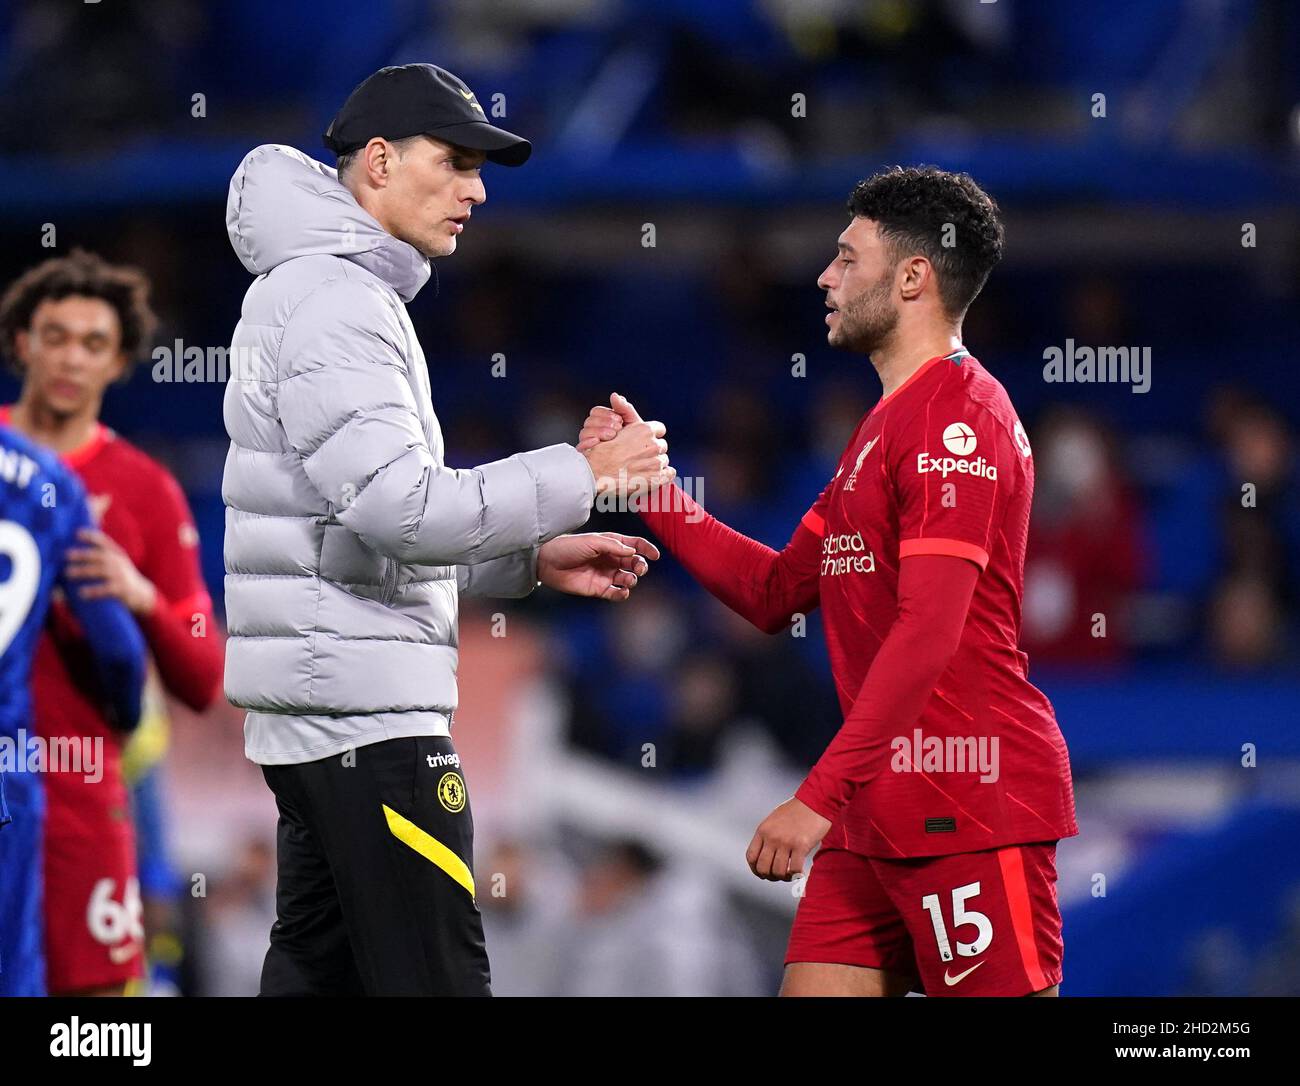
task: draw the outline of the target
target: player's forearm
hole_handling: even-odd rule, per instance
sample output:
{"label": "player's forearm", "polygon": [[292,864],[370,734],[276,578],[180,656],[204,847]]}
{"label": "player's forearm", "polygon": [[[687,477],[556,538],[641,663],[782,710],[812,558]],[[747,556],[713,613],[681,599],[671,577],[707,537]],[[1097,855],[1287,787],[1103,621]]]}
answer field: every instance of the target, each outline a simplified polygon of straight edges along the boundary
{"label": "player's forearm", "polygon": [[672,495],[661,492],[639,512],[643,520],[700,585],[735,612],[769,634],[785,629],[794,613],[808,610],[816,605],[816,564],[804,553],[808,550],[798,533],[808,531],[801,526],[787,548],[780,553],[736,531],[711,516],[680,488],[674,487]]}
{"label": "player's forearm", "polygon": [[[586,461],[572,446],[558,445],[522,453],[471,469],[453,470],[435,463],[426,449],[412,449],[354,490],[352,501],[338,512],[338,520],[380,553],[403,562],[424,565],[475,565],[531,548],[587,522],[594,499],[595,480]],[[336,484],[321,480],[318,472],[317,487],[327,498]]]}
{"label": "player's forearm", "polygon": [[202,712],[214,702],[220,692],[223,674],[223,654],[214,618],[209,608],[169,603],[160,597],[151,614],[141,618],[140,623],[163,684],[167,691],[196,712]]}
{"label": "player's forearm", "polygon": [[103,694],[105,715],[113,726],[122,731],[131,731],[137,726],[141,712],[143,687],[145,676],[145,641],[128,611],[116,600],[77,600],[76,612],[86,639]]}
{"label": "player's forearm", "polygon": [[900,570],[899,614],[872,662],[855,701],[840,730],[796,794],[803,803],[833,822],[862,782],[888,765],[892,741],[896,736],[908,736],[920,718],[960,644],[979,569],[971,562],[946,556],[920,555],[903,559]]}
{"label": "player's forearm", "polygon": [[861,783],[888,763],[891,741],[895,735],[908,735],[926,706],[952,654],[936,650],[934,641],[924,630],[896,623],[876,656],[851,711],[836,736],[795,794],[803,803],[833,822]]}
{"label": "player's forearm", "polygon": [[530,594],[538,583],[537,569],[539,547],[531,547],[476,565],[457,565],[456,570],[458,591],[461,596],[485,598],[522,598]]}
{"label": "player's forearm", "polygon": [[125,657],[105,662],[100,666],[100,676],[105,692],[107,714],[113,726],[121,731],[133,731],[138,724],[142,710],[145,669],[143,658]]}

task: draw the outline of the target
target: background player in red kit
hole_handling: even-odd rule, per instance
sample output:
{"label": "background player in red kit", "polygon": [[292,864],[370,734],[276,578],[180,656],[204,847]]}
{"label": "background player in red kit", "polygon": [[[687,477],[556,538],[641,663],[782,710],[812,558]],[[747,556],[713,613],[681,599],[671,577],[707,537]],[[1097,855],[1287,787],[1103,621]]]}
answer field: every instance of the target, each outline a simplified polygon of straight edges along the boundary
{"label": "background player in red kit", "polygon": [[[198,563],[197,534],[181,488],[166,469],[97,421],[106,387],[125,376],[156,324],[148,303],[148,281],[134,269],[111,266],[95,255],[75,249],[70,256],[46,261],[19,277],[0,300],[0,343],[24,380],[18,403],[0,410],[0,420],[60,454],[84,481],[100,530],[88,531],[70,558],[70,576],[87,581],[83,595],[116,597],[129,608],[143,632],[163,687],[196,711],[210,705],[221,689],[222,651]],[[34,684],[36,726],[44,736],[87,736],[103,738],[104,775],[94,784],[75,774],[48,774],[45,858],[48,985],[51,994],[118,994],[142,972],[143,928],[129,800],[121,769],[121,742],[83,686],[87,648],[65,608],[56,608],[37,655]]]}
{"label": "background player in red kit", "polygon": [[[759,877],[789,881],[821,842],[791,933],[782,992],[789,995],[891,995],[919,987],[933,995],[1055,995],[1061,976],[1061,922],[1055,889],[1055,842],[1077,833],[1068,754],[1049,702],[1027,679],[1027,657],[1018,649],[1025,549],[1033,489],[1032,447],[1003,387],[961,346],[963,316],[1001,256],[1004,236],[996,205],[967,175],[897,167],[859,183],[849,199],[850,224],[838,238],[839,253],[817,281],[826,294],[829,344],[869,356],[883,384],[883,397],[860,422],[832,479],[779,553],[709,518],[679,487],[658,491],[641,514],[698,581],[728,606],[770,633],[788,628],[794,616],[819,605],[845,723],[798,791],[760,823],[746,856]],[[639,416],[616,394],[609,408],[594,408],[579,438],[581,450]]]}

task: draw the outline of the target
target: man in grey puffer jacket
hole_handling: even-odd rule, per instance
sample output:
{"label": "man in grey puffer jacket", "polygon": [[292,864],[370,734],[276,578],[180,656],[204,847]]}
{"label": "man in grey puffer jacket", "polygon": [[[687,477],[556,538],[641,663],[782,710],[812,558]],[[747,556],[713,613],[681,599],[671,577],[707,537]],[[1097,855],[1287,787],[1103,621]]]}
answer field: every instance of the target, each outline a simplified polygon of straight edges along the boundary
{"label": "man in grey puffer jacket", "polygon": [[472,826],[464,780],[449,736],[456,691],[458,596],[526,596],[539,582],[580,595],[624,600],[657,551],[644,539],[606,534],[563,535],[586,522],[596,494],[659,485],[672,476],[660,423],[643,423],[584,453],[560,444],[471,469],[447,468],[426,365],[405,308],[430,276],[430,257],[447,256],[485,192],[479,170],[485,159],[520,166],[531,150],[526,140],[488,124],[476,99],[457,77],[429,64],[382,69],[355,89],[325,135],[339,159],[339,173],[286,146],[260,146],[246,157],[231,180],[226,218],[231,243],[254,280],[233,337],[224,415],[231,442],[224,475],[228,698],[246,710],[246,755],[260,765],[279,805],[277,915],[262,978],[262,994],[489,994],[489,977],[471,871]]}

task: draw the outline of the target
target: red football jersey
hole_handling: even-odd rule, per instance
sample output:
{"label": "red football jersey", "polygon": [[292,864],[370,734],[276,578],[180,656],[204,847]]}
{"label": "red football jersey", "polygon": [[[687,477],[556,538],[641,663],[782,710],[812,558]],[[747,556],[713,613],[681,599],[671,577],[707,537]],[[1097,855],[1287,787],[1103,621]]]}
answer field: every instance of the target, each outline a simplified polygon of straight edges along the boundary
{"label": "red football jersey", "polygon": [[[1027,678],[1027,657],[1019,649],[1024,562],[1034,478],[1030,443],[1003,387],[965,350],[927,362],[864,417],[840,460],[839,470],[802,522],[822,539],[819,597],[833,676],[846,718],[883,641],[898,616],[899,562],[911,555],[949,555],[976,562],[981,570],[959,646],[914,728],[879,735],[875,771],[857,786],[825,841],[876,857],[916,857],[959,853],[1068,837],[1077,833],[1068,753],[1049,701]],[[821,759],[801,791],[823,795],[838,784],[833,754]]]}
{"label": "red football jersey", "polygon": [[[99,528],[123,549],[136,567],[155,587],[159,596],[154,616],[140,623],[164,686],[198,708],[213,699],[220,682],[223,650],[199,564],[198,537],[184,494],[167,469],[101,424],[90,441],[62,458],[85,482],[92,514]],[[35,722],[44,737],[97,738],[103,739],[103,779],[88,781],[79,773],[47,774],[47,836],[94,835],[109,826],[129,827],[129,809],[121,769],[122,736],[106,723],[94,690],[87,689],[81,677],[93,674],[88,649],[66,603],[56,602],[38,650],[33,673]],[[8,418],[9,408],[0,408],[0,421]]]}

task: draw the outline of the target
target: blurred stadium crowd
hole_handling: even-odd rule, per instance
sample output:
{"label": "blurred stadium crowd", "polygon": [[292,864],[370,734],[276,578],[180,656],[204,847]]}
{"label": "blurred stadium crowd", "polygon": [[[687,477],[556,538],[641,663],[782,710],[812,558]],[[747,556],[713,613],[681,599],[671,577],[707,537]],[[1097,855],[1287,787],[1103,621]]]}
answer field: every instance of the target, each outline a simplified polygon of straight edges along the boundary
{"label": "blurred stadium crowd", "polygon": [[[0,177],[18,198],[0,213],[4,281],[41,258],[40,224],[57,223],[60,250],[78,243],[151,274],[166,344],[225,345],[247,282],[221,226],[225,179],[256,142],[293,142],[325,160],[318,130],[355,81],[380,64],[432,58],[459,72],[486,102],[503,93],[511,125],[539,149],[519,180],[485,172],[489,203],[411,315],[425,348],[453,467],[575,437],[587,408],[617,389],[667,426],[675,466],[719,519],[778,548],[824,484],[855,422],[879,394],[867,362],[825,348],[816,276],[831,252],[851,183],[884,164],[922,154],[972,171],[1005,205],[1009,256],[969,315],[966,345],[1009,388],[1034,443],[1037,478],[1022,644],[1076,754],[1082,838],[1061,850],[1070,994],[1072,962],[1142,953],[1105,922],[1091,941],[1085,910],[1099,911],[1094,874],[1142,870],[1153,907],[1167,909],[1230,814],[1264,853],[1295,824],[1273,806],[1297,799],[1294,696],[1300,692],[1300,409],[1295,110],[1300,98],[1300,15],[1288,3],[1066,3],[861,0],[619,3],[615,0],[277,3],[121,0],[88,20],[65,4],[28,0],[0,13],[0,86],[9,105]],[[711,601],[665,557],[624,608],[603,608],[546,593],[500,607],[510,634],[494,645],[489,614],[465,613],[467,650],[495,660],[465,673],[463,729],[476,728],[503,685],[526,689],[516,741],[564,746],[584,774],[560,791],[653,789],[640,811],[671,809],[725,838],[737,868],[752,825],[820,754],[840,723],[815,615],[802,636],[765,637]],[[552,759],[494,782],[496,750],[485,744],[465,756],[483,828],[477,871],[511,889],[482,897],[498,993],[770,993],[779,969],[789,890],[719,881],[711,851],[659,826],[602,824],[573,796],[552,798],[536,822],[492,797],[549,787],[528,774],[567,774]],[[225,995],[253,991],[274,910],[273,810],[254,769],[240,762],[239,714],[227,706],[200,723],[176,707],[151,896],[163,986]],[[1279,862],[1266,908],[1247,915],[1227,899],[1147,962],[1154,991],[1299,991],[1300,866]],[[105,420],[167,463],[185,485],[201,532],[205,574],[221,606],[222,385],[157,383],[147,360],[106,402]],[[1046,382],[1043,351],[1067,343],[1151,348],[1151,388]],[[1285,762],[1265,784],[1239,782],[1259,690],[1290,715],[1266,722]],[[97,184],[57,166],[69,156],[100,162]],[[1088,97],[1105,90],[1114,121],[1102,136]],[[192,898],[189,871],[213,872],[207,899]],[[1119,965],[1072,990],[1112,991]],[[639,532],[635,517],[602,515],[597,526]],[[1259,247],[1242,246],[1245,222],[1259,225]],[[1186,732],[1156,725],[1182,713]]]}

